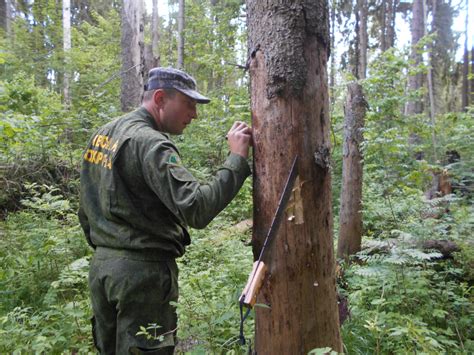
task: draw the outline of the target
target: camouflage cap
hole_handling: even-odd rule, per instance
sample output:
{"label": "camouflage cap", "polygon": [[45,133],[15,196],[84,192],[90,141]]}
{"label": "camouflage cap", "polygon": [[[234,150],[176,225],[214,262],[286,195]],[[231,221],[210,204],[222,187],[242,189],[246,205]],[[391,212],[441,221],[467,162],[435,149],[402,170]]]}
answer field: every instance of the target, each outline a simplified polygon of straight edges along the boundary
{"label": "camouflage cap", "polygon": [[198,103],[206,104],[210,102],[210,99],[202,95],[196,91],[196,82],[194,78],[185,72],[171,67],[166,68],[162,67],[157,67],[149,70],[148,82],[145,86],[144,91],[160,89],[175,89],[192,98]]}

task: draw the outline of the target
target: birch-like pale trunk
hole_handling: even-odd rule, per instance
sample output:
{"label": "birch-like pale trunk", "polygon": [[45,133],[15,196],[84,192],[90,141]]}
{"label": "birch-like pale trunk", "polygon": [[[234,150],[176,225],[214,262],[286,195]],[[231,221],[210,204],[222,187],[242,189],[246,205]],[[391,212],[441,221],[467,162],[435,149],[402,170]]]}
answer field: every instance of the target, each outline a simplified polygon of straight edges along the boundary
{"label": "birch-like pale trunk", "polygon": [[180,70],[184,68],[184,45],[185,39],[184,39],[185,17],[185,0],[179,0],[178,21],[178,55],[177,66]]}
{"label": "birch-like pale trunk", "polygon": [[159,26],[158,1],[159,0],[153,0],[152,17],[152,52],[154,63],[154,67],[160,66],[160,58],[159,43],[160,39]]}
{"label": "birch-like pale trunk", "polygon": [[71,38],[71,21],[70,0],[63,0],[62,5],[63,29],[63,41],[64,61],[63,84],[63,93],[64,107],[69,108],[71,103],[70,82],[71,75],[70,74],[70,60]]}
{"label": "birch-like pale trunk", "polygon": [[469,25],[469,0],[466,0],[466,6],[465,29],[465,34],[464,49],[463,64],[462,87],[462,109],[464,112],[469,104],[469,81],[468,77],[469,75],[469,56],[468,41],[469,31],[468,32]]}

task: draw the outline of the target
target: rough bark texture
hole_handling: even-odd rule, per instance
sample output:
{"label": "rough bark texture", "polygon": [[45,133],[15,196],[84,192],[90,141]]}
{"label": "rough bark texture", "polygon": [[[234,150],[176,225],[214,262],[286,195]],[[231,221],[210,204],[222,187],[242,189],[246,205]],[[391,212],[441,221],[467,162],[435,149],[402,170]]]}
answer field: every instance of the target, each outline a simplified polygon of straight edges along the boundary
{"label": "rough bark texture", "polygon": [[[424,6],[423,4],[424,0],[414,0],[413,5],[411,29],[411,33],[412,39],[411,43],[412,49],[410,54],[415,66],[418,66],[422,61],[422,56],[418,51],[416,46],[419,41],[424,35],[425,28],[424,17]],[[422,100],[412,100],[407,103],[406,114],[410,115],[422,113],[423,109]],[[420,73],[409,77],[408,82],[408,89],[412,91],[420,89],[423,85],[423,74]]]}
{"label": "rough bark texture", "polygon": [[183,70],[184,66],[184,38],[185,16],[185,1],[183,0],[179,0],[178,26],[178,52],[177,67]]}
{"label": "rough bark texture", "polygon": [[255,349],[258,354],[305,354],[313,348],[328,346],[342,352],[335,284],[335,261],[333,252],[331,198],[329,114],[327,79],[327,63],[329,52],[329,30],[327,0],[313,1],[271,1],[247,0],[250,61],[251,93],[251,105],[254,139],[254,224],[252,241],[254,256],[258,256],[275,211],[294,157],[299,156],[298,170],[299,174],[293,194],[272,249],[268,250],[264,258],[269,270],[257,302],[267,304],[270,308],[256,307],[256,338]]}
{"label": "rough bark texture", "polygon": [[144,29],[143,18],[143,5],[142,0],[124,0],[122,6],[122,32],[121,36],[122,58],[121,107],[122,111],[126,112],[135,108],[140,104],[143,91],[144,65],[144,44],[143,33]]}
{"label": "rough bark texture", "polygon": [[349,83],[345,109],[344,139],[343,146],[343,162],[340,217],[340,223],[337,258],[347,258],[352,255],[361,250],[362,224],[362,193],[363,171],[361,145],[363,138],[362,130],[364,126],[364,121],[366,112],[367,104],[364,97],[361,85],[356,83]]}

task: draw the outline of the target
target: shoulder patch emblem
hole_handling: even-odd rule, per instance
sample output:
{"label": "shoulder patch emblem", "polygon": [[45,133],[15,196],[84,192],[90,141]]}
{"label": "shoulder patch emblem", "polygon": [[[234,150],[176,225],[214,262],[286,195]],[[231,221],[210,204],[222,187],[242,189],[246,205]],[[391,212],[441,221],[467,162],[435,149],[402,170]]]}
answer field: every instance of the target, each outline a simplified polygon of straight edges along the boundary
{"label": "shoulder patch emblem", "polygon": [[178,155],[174,154],[171,154],[168,160],[168,163],[173,164],[181,164],[181,161]]}

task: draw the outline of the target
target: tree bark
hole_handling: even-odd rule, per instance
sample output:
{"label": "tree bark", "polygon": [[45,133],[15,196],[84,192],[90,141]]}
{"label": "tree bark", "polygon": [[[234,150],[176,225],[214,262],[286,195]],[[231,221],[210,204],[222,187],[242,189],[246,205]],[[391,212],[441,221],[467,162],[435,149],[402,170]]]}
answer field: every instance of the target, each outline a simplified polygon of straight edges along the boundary
{"label": "tree bark", "polygon": [[123,0],[122,11],[122,32],[121,36],[122,58],[122,64],[121,103],[121,107],[122,111],[126,112],[135,108],[140,104],[143,91],[144,65],[144,47],[143,32],[144,28],[143,19],[143,4],[142,0]]}
{"label": "tree bark", "polygon": [[361,241],[363,229],[362,218],[362,194],[363,172],[361,145],[363,141],[363,130],[367,104],[364,97],[361,85],[356,83],[349,83],[345,109],[344,139],[343,146],[343,161],[342,180],[339,235],[337,257],[346,259],[361,250]]}
{"label": "tree bark", "polygon": [[63,0],[63,9],[62,13],[63,17],[63,41],[64,61],[63,84],[63,93],[64,105],[66,109],[70,107],[71,102],[70,89],[70,83],[69,60],[71,45],[71,19],[70,0]]}
{"label": "tree bark", "polygon": [[330,24],[331,28],[330,39],[330,58],[331,56],[330,65],[330,69],[329,86],[330,94],[331,112],[333,111],[335,102],[335,81],[336,63],[335,40],[336,8],[336,4],[337,4],[336,0],[332,0],[330,8],[330,13],[331,19]]}
{"label": "tree bark", "polygon": [[471,71],[470,88],[470,100],[471,104],[474,103],[474,44],[471,50]]}
{"label": "tree bark", "polygon": [[468,15],[469,11],[469,0],[466,0],[466,6],[465,29],[465,36],[464,49],[463,66],[462,97],[462,109],[464,112],[469,104],[469,82],[468,78],[469,72],[469,60],[468,37],[469,33],[468,29],[469,19]]}
{"label": "tree bark", "polygon": [[[425,28],[424,17],[424,5],[423,7],[424,0],[414,0],[413,5],[411,29],[412,42],[411,45],[411,57],[414,63],[413,66],[419,66],[422,61],[422,55],[418,51],[417,44],[424,35]],[[406,112],[407,115],[419,114],[423,112],[422,99],[414,99],[416,100],[411,100],[407,103]],[[423,75],[420,73],[408,77],[408,89],[411,91],[419,90],[423,85]]]}
{"label": "tree bark", "polygon": [[386,43],[387,38],[386,37],[386,29],[387,5],[387,1],[391,1],[389,0],[382,0],[380,9],[381,13],[380,18],[381,23],[380,24],[381,28],[380,33],[381,34],[380,45],[381,51],[384,52],[388,47]]}
{"label": "tree bark", "polygon": [[11,19],[12,13],[11,15],[12,7],[11,0],[0,0],[0,26],[4,31],[7,38],[10,38],[11,32]]}
{"label": "tree bark", "polygon": [[436,9],[433,13],[432,33],[436,34],[434,40],[433,49],[430,58],[432,70],[433,94],[435,111],[437,114],[450,112],[454,110],[452,102],[459,98],[451,92],[452,88],[457,85],[453,81],[451,71],[454,64],[456,40],[453,35],[452,27],[453,23],[453,10],[451,4],[443,0],[433,0],[433,9]]}
{"label": "tree bark", "polygon": [[158,1],[159,0],[153,0],[152,17],[152,53],[154,62],[153,63],[153,67],[157,67],[160,66],[160,58],[159,43],[160,39],[159,26]]}
{"label": "tree bark", "polygon": [[398,4],[398,0],[388,0],[387,12],[386,25],[386,29],[385,31],[386,35],[386,39],[385,41],[386,45],[386,49],[388,49],[394,46],[395,42],[395,23],[396,9]]}
{"label": "tree bark", "polygon": [[359,60],[358,59],[357,79],[366,79],[367,61],[368,35],[367,27],[368,11],[368,7],[367,0],[358,0],[357,4],[359,16],[359,31],[358,38],[359,42],[358,44],[359,52],[358,56]]}
{"label": "tree bark", "polygon": [[7,32],[7,5],[6,0],[0,0],[0,28],[2,28],[3,29],[6,34]]}
{"label": "tree bark", "polygon": [[[433,152],[433,156],[435,163],[438,159],[437,154],[437,143],[435,130],[436,126],[436,113],[434,95],[433,74],[432,65],[433,49],[433,45],[431,45],[428,54],[428,61],[427,80],[428,94],[430,110],[429,112],[431,124],[431,132]],[[432,12],[433,18],[437,17],[436,16],[436,0],[433,1]],[[426,14],[426,8],[424,11],[424,22],[427,23]]]}
{"label": "tree bark", "polygon": [[247,0],[250,62],[251,94],[251,107],[254,143],[254,224],[252,240],[254,256],[258,256],[275,211],[294,157],[299,155],[298,170],[299,174],[293,194],[278,234],[271,249],[266,252],[264,259],[269,269],[257,302],[267,304],[271,308],[256,307],[256,334],[255,351],[259,354],[305,354],[313,348],[329,346],[338,352],[342,352],[336,295],[331,198],[331,177],[329,164],[330,140],[329,104],[326,69],[330,45],[327,0],[309,1],[300,0],[292,1],[271,0],[267,1]]}
{"label": "tree bark", "polygon": [[178,26],[178,53],[177,66],[180,70],[184,68],[184,39],[185,17],[185,0],[179,0]]}
{"label": "tree bark", "polygon": [[148,74],[151,69],[160,66],[159,43],[159,36],[160,38],[159,29],[159,24],[158,7],[157,0],[153,0],[152,14],[151,21],[151,43],[145,45],[144,50],[145,63],[144,76],[144,81],[146,82],[148,78]]}

